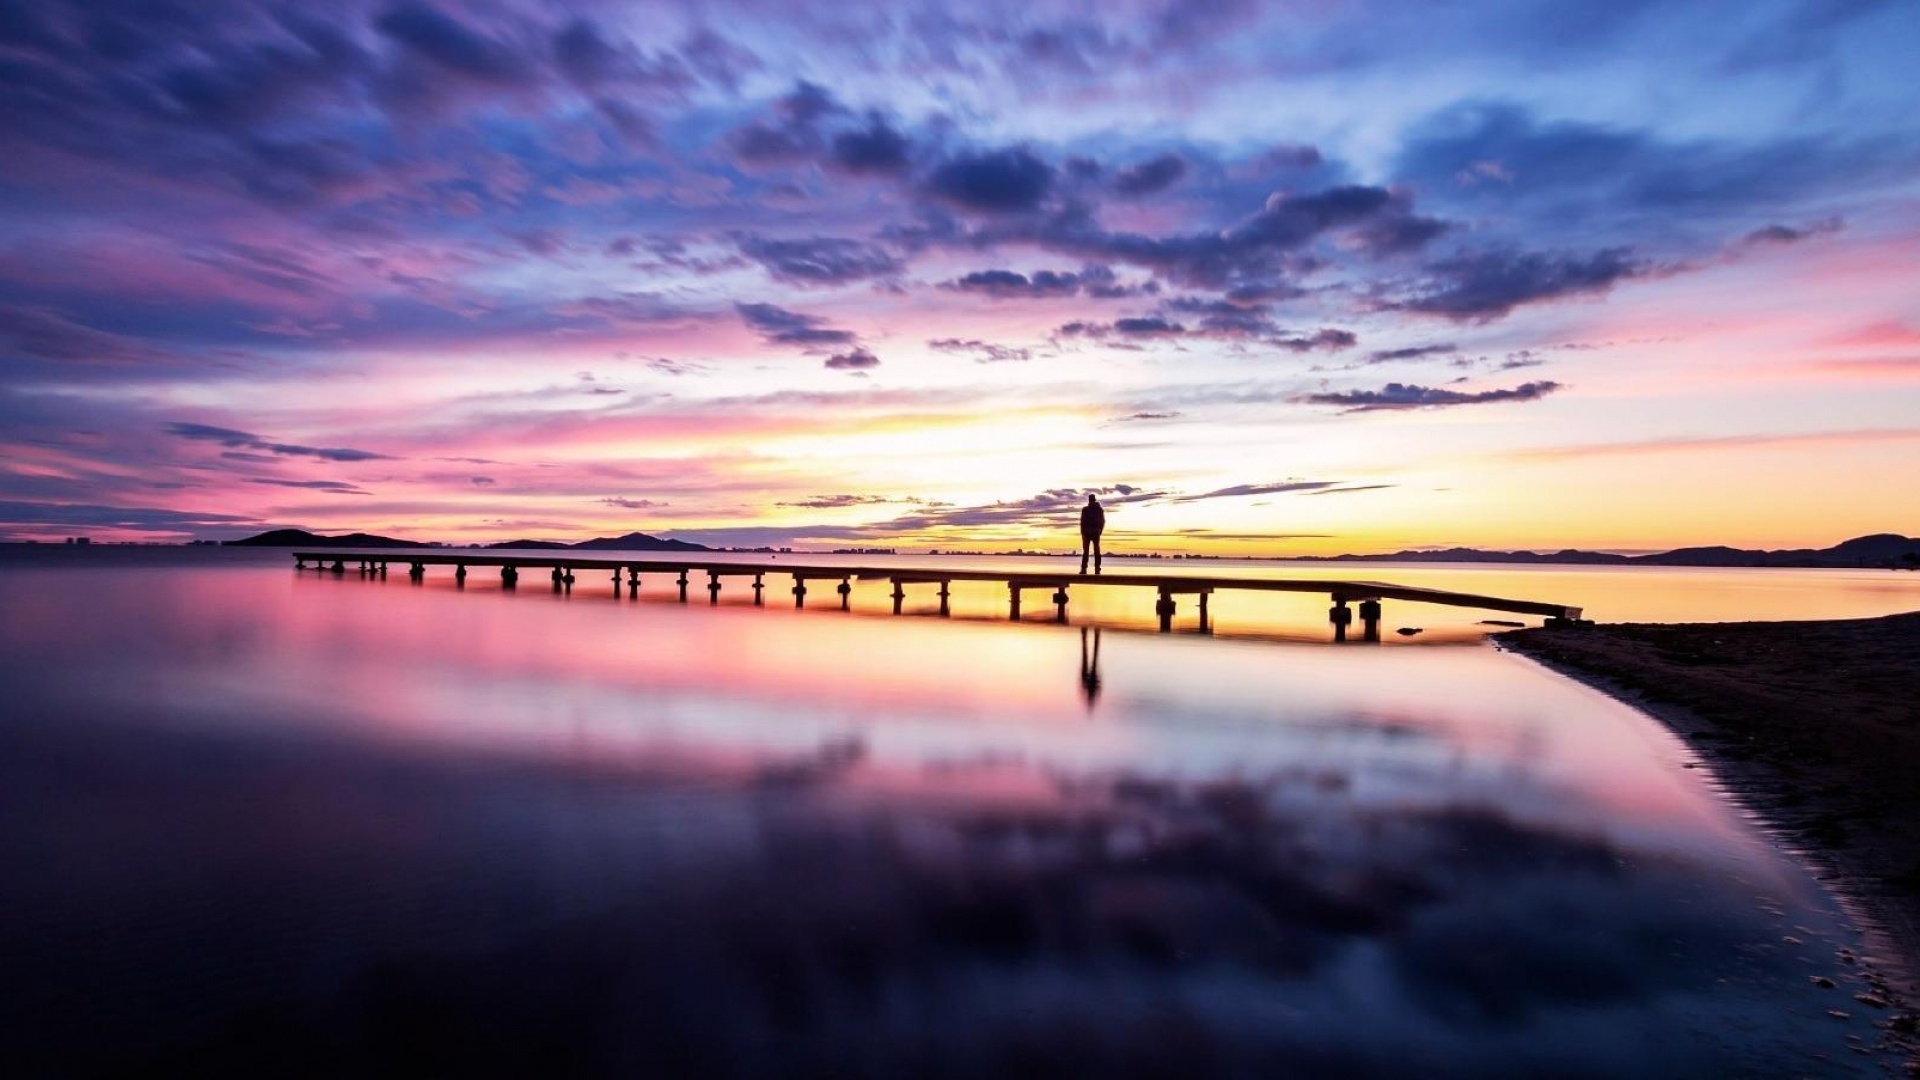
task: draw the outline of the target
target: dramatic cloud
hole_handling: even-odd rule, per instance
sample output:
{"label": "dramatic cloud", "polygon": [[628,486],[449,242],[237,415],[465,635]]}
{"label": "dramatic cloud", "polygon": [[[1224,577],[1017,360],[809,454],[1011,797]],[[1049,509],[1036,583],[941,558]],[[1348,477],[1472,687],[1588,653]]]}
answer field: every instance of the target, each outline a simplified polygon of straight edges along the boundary
{"label": "dramatic cloud", "polygon": [[1054,172],[1052,167],[1023,146],[958,156],[938,166],[926,180],[927,193],[959,209],[990,213],[1014,213],[1032,210],[1039,206],[1052,187]]}
{"label": "dramatic cloud", "polygon": [[1041,270],[1030,276],[1009,270],[986,270],[973,272],[941,286],[954,291],[973,292],[996,299],[1061,297],[1075,295],[1080,289],[1080,278],[1072,273]]}
{"label": "dramatic cloud", "polygon": [[1158,193],[1175,184],[1187,171],[1186,162],[1178,154],[1166,153],[1136,165],[1120,170],[1113,178],[1111,185],[1115,192],[1125,197],[1136,198]]}
{"label": "dramatic cloud", "polygon": [[849,173],[895,175],[903,173],[910,167],[910,141],[877,116],[873,116],[865,129],[838,133],[833,137],[827,161],[830,166]]}
{"label": "dramatic cloud", "polygon": [[1428,266],[1429,282],[1415,297],[1395,305],[1405,310],[1442,316],[1457,321],[1488,321],[1508,315],[1519,306],[1583,295],[1605,294],[1616,283],[1649,274],[1650,267],[1622,247],[1585,255],[1503,252],[1484,252],[1435,262]]}
{"label": "dramatic cloud", "polygon": [[[1867,379],[1892,409],[1911,385],[1912,318],[1895,271],[1913,261],[1909,214],[1920,157],[1905,69],[1884,43],[1911,39],[1907,6],[1857,3],[1814,18],[1798,5],[1634,6],[1628,18],[1587,0],[1553,16],[1482,0],[1383,21],[1357,9],[1248,4],[886,10],[861,0],[831,13],[727,0],[641,19],[608,5],[390,0],[156,3],[25,0],[0,17],[0,501],[143,508],[162,500],[226,535],[258,520],[347,529],[444,521],[448,539],[487,539],[477,522],[551,522],[553,535],[602,535],[632,509],[599,500],[606,491],[643,492],[692,526],[755,530],[765,507],[815,491],[885,491],[924,467],[976,492],[916,448],[890,460],[785,441],[821,431],[950,427],[955,445],[1017,443],[1038,488],[1084,490],[1116,460],[1156,483],[1223,488],[1219,444],[1280,461],[1315,409],[1435,407],[1542,395],[1548,382],[1476,393],[1467,381],[1355,391],[1301,381],[1307,371],[1405,362],[1489,380],[1552,357],[1567,383],[1630,369],[1645,411],[1622,411],[1610,394],[1553,420],[1606,427],[1551,440],[1644,437],[1699,410],[1698,357],[1766,373],[1727,408],[1756,433],[1856,413]],[[1779,517],[1885,527],[1829,504],[1880,482],[1853,471],[1847,485],[1778,484],[1825,509]],[[128,522],[100,535],[168,536],[164,521]],[[743,445],[791,463],[781,471],[737,456]],[[329,498],[351,479],[384,498]],[[1605,350],[1553,352],[1571,334]],[[1018,523],[979,534],[1021,543]],[[1539,435],[1515,414],[1514,446]]]}
{"label": "dramatic cloud", "polygon": [[394,460],[388,455],[348,448],[326,448],[274,442],[248,432],[194,423],[175,422],[167,424],[166,429],[170,434],[188,440],[209,441],[233,449],[250,449],[283,456],[301,456],[338,462],[353,462],[375,460]]}
{"label": "dramatic cloud", "polygon": [[853,344],[857,336],[850,331],[828,327],[822,318],[796,312],[766,303],[738,303],[734,306],[744,322],[771,344],[811,346],[833,346]]}
{"label": "dramatic cloud", "polygon": [[1058,338],[1083,338],[1102,341],[1137,341],[1195,339],[1253,342],[1298,353],[1343,350],[1357,344],[1357,336],[1348,330],[1325,328],[1309,333],[1287,331],[1258,309],[1250,309],[1222,301],[1196,301],[1188,297],[1166,303],[1168,310],[1191,312],[1201,317],[1192,325],[1160,315],[1122,318],[1109,323],[1075,322],[1062,325],[1054,332]]}
{"label": "dramatic cloud", "polygon": [[1511,401],[1532,401],[1562,389],[1561,383],[1539,380],[1508,389],[1467,392],[1390,382],[1380,390],[1363,390],[1310,394],[1300,400],[1312,404],[1341,406],[1348,412],[1414,409]]}
{"label": "dramatic cloud", "polygon": [[876,278],[892,277],[902,272],[905,266],[895,255],[881,248],[851,239],[818,237],[803,239],[778,240],[749,235],[738,242],[741,253],[761,265],[773,279],[800,286],[821,285],[836,286]]}

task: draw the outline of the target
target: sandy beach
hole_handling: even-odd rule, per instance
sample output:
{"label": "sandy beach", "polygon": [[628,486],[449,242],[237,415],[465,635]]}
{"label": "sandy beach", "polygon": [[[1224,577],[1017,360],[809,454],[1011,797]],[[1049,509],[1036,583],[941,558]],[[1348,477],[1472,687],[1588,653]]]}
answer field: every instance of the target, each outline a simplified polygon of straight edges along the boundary
{"label": "sandy beach", "polygon": [[[1816,622],[1633,624],[1531,629],[1499,635],[1499,642],[1632,703],[1666,722],[1710,763],[1728,789],[1829,873],[1842,893],[1862,911],[1890,954],[1880,966],[1889,989],[1911,1002],[1920,961],[1920,783],[1920,612],[1881,618]],[[1911,1032],[1912,1018],[1890,1010],[1889,1024]]]}

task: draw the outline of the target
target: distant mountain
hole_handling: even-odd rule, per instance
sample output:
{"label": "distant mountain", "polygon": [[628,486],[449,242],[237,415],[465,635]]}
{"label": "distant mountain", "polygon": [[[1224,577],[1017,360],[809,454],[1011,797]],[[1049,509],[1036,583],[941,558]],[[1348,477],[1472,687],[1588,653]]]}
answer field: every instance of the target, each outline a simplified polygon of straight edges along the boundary
{"label": "distant mountain", "polygon": [[484,545],[489,549],[535,549],[550,550],[567,549],[575,546],[562,542],[527,539],[519,539],[510,541]]}
{"label": "distant mountain", "polygon": [[1467,562],[1544,564],[1621,564],[1633,562],[1629,556],[1569,549],[1553,553],[1487,551],[1478,549],[1456,547],[1438,550],[1409,550],[1388,554],[1364,555],[1347,554],[1323,557],[1303,557],[1301,561],[1374,561],[1450,563]]}
{"label": "distant mountain", "polygon": [[1920,559],[1920,539],[1893,534],[1877,534],[1851,539],[1826,549],[1757,550],[1718,546],[1684,548],[1657,554],[1633,556],[1570,549],[1552,553],[1486,551],[1468,548],[1395,552],[1391,554],[1306,557],[1302,561],[1442,562],[1598,565],[1643,565],[1709,567],[1878,567],[1909,565],[1908,558]]}
{"label": "distant mountain", "polygon": [[704,545],[675,539],[664,539],[633,531],[625,536],[587,540],[570,546],[577,549],[604,550],[707,551],[711,549]]}
{"label": "distant mountain", "polygon": [[418,548],[430,546],[423,543],[378,536],[358,532],[339,536],[328,537],[297,529],[288,528],[268,531],[248,538],[225,542],[225,546],[370,548],[377,547]]}

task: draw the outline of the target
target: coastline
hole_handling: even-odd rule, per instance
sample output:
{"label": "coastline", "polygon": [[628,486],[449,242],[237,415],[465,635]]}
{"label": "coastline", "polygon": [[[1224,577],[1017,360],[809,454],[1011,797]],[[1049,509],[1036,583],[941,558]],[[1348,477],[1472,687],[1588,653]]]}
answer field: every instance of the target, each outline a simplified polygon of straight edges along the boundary
{"label": "coastline", "polygon": [[1920,612],[1869,619],[1764,623],[1630,624],[1533,628],[1494,635],[1495,642],[1641,710],[1667,725],[1713,768],[1727,792],[1817,867],[1887,952],[1872,983],[1887,992],[1882,1029],[1911,1046],[1912,1015],[1901,1008],[1920,993],[1920,841],[1920,668]]}

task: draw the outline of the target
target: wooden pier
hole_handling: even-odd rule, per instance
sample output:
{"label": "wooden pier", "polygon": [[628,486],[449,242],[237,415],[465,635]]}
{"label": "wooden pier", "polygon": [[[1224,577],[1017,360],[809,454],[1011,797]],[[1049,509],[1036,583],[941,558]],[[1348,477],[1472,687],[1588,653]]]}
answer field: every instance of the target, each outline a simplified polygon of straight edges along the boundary
{"label": "wooden pier", "polygon": [[1581,607],[1371,581],[1120,573],[1096,575],[907,567],[809,565],[649,558],[589,557],[557,552],[506,554],[495,552],[295,552],[296,569],[343,575],[352,562],[360,574],[385,578],[391,564],[405,564],[412,581],[423,581],[429,566],[453,566],[455,582],[464,584],[471,570],[498,568],[503,587],[516,588],[522,570],[547,571],[555,591],[570,591],[579,572],[609,573],[615,594],[624,586],[630,598],[638,598],[642,577],[666,577],[685,604],[692,574],[705,574],[709,604],[718,604],[724,577],[750,578],[754,604],[762,605],[768,575],[790,578],[795,608],[804,607],[811,582],[833,582],[842,610],[849,609],[854,580],[885,580],[892,585],[893,612],[901,614],[908,586],[938,586],[939,613],[947,616],[953,581],[998,582],[1008,588],[1009,618],[1020,619],[1023,592],[1050,589],[1056,621],[1066,621],[1070,587],[1081,586],[1152,589],[1159,593],[1155,610],[1161,632],[1172,631],[1178,596],[1196,597],[1199,630],[1211,630],[1209,600],[1215,591],[1323,593],[1330,597],[1329,621],[1335,641],[1344,641],[1357,613],[1364,640],[1378,640],[1383,601],[1392,600],[1544,617],[1550,625],[1581,622]]}

